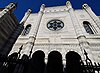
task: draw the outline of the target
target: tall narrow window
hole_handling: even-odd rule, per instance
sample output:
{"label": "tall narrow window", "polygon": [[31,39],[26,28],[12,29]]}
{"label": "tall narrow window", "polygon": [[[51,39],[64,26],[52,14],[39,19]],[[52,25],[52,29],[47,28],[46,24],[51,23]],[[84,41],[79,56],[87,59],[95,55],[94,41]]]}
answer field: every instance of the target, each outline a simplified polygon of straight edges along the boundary
{"label": "tall narrow window", "polygon": [[29,32],[31,28],[31,24],[28,24],[25,28],[22,34],[23,35],[27,35]]}
{"label": "tall narrow window", "polygon": [[92,34],[94,34],[91,28],[92,28],[90,23],[88,21],[84,21],[83,24],[84,27],[87,33]]}

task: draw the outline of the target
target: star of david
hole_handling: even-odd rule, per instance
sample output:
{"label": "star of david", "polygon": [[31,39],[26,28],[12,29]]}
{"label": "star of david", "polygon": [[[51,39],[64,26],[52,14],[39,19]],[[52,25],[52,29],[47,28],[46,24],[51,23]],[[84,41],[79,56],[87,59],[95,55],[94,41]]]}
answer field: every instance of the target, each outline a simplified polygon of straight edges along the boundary
{"label": "star of david", "polygon": [[62,29],[64,27],[64,23],[60,20],[52,20],[48,22],[47,27],[49,29],[54,31]]}

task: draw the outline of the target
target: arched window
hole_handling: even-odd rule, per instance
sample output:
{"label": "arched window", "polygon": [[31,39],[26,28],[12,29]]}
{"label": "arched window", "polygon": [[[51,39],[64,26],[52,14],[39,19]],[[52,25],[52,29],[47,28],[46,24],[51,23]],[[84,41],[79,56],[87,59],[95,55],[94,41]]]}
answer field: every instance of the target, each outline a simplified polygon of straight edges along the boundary
{"label": "arched window", "polygon": [[22,34],[23,35],[27,35],[29,32],[31,28],[31,24],[28,24],[25,28]]}
{"label": "arched window", "polygon": [[87,33],[92,34],[94,34],[91,28],[92,28],[91,24],[87,21],[85,21],[84,20],[83,25]]}

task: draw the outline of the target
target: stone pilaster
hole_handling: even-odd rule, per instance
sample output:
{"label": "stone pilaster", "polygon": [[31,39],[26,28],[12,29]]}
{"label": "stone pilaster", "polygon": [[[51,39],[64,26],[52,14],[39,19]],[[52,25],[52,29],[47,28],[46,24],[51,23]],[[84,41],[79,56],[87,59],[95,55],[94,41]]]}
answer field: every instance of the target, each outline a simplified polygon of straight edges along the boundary
{"label": "stone pilaster", "polygon": [[85,36],[84,35],[77,37],[77,38],[79,42],[79,45],[83,55],[83,60],[86,59],[84,53],[84,49],[88,54],[89,58],[93,61],[94,61],[93,55],[91,51],[91,49],[89,45],[89,42],[87,41]]}
{"label": "stone pilaster", "polygon": [[12,11],[16,8],[16,4],[14,3],[10,3],[9,5],[4,8],[6,9],[2,9],[4,10],[0,12],[0,18],[1,18],[7,13],[10,11]]}
{"label": "stone pilaster", "polygon": [[20,23],[20,24],[24,24],[30,15],[32,11],[31,9],[28,9]]}
{"label": "stone pilaster", "polygon": [[24,51],[24,55],[25,54],[29,55],[30,53],[30,51],[32,51],[36,38],[39,28],[42,17],[44,13],[45,7],[44,3],[43,5],[42,3],[40,10],[38,14],[38,17],[35,29],[32,33],[34,33],[29,36],[29,40],[26,45],[26,47]]}
{"label": "stone pilaster", "polygon": [[[100,20],[95,14],[90,7],[86,4],[84,4],[83,7],[84,10],[89,14],[92,19],[96,24],[99,28],[100,30]],[[100,31],[99,32],[100,34]]]}
{"label": "stone pilaster", "polygon": [[68,11],[70,15],[74,28],[77,36],[83,35],[82,31],[80,27],[77,19],[74,13],[74,9],[73,9],[71,4],[69,0],[68,2],[67,0],[66,5],[69,10]]}
{"label": "stone pilaster", "polygon": [[37,35],[38,30],[40,25],[43,14],[44,14],[45,6],[43,3],[40,8],[40,11],[38,12],[38,16],[36,25],[33,33],[32,36],[36,37]]}
{"label": "stone pilaster", "polygon": [[77,19],[74,12],[74,9],[73,9],[71,4],[70,1],[67,1],[66,5],[69,10],[68,11],[70,15],[74,28],[76,33],[77,39],[78,39],[80,48],[83,54],[82,56],[84,57],[84,50],[86,50],[89,54],[89,58],[90,56],[92,60],[92,53],[90,51],[90,47],[87,41],[85,36],[82,31],[80,27]]}

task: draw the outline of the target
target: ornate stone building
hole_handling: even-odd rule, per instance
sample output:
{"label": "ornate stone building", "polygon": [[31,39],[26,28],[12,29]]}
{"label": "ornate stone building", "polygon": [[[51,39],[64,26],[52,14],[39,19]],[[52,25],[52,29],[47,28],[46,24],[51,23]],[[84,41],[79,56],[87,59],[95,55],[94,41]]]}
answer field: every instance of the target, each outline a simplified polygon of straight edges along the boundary
{"label": "ornate stone building", "polygon": [[23,47],[21,52],[22,56],[24,54],[30,55],[30,52],[34,53],[37,50],[43,50],[46,56],[45,59],[46,61],[48,55],[51,51],[56,50],[60,52],[62,54],[63,58],[63,63],[65,63],[65,54],[70,51],[74,51],[78,53],[82,58],[83,62],[85,60],[84,49],[88,54],[89,58],[94,62],[100,62],[100,20],[92,10],[87,4],[84,4],[82,7],[82,9],[78,9],[74,10],[72,7],[71,3],[68,0],[65,6],[47,7],[45,7],[45,4],[41,5],[40,10],[38,13],[31,13],[31,12],[30,8],[25,14],[25,15],[20,23],[23,24],[24,24],[24,29],[13,46],[12,50],[11,50],[10,54],[14,52],[17,52],[21,45],[23,45]]}
{"label": "ornate stone building", "polygon": [[100,21],[99,17],[95,15],[95,14],[90,7],[86,4],[82,5],[82,9],[73,10],[71,3],[68,0],[65,6],[47,7],[46,8],[44,4],[41,5],[40,10],[38,13],[32,13],[32,9],[28,9],[20,23],[19,24],[17,20],[13,13],[13,11],[16,7],[16,3],[11,3],[3,9],[0,9],[0,73],[100,73]]}

